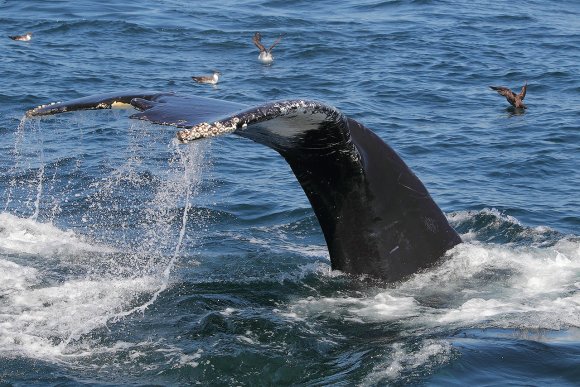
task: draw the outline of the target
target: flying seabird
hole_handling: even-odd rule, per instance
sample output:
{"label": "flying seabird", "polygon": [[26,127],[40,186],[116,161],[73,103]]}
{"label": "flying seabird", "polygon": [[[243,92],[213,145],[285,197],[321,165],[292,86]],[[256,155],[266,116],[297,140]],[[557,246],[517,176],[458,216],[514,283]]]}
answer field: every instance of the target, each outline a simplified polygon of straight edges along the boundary
{"label": "flying seabird", "polygon": [[258,59],[262,62],[268,64],[273,62],[273,57],[271,53],[272,49],[278,44],[284,35],[285,34],[281,34],[277,40],[267,49],[264,46],[261,42],[261,34],[258,32],[256,32],[252,40],[258,48],[260,52]]}
{"label": "flying seabird", "polygon": [[522,102],[526,94],[527,82],[522,88],[519,94],[516,94],[508,88],[501,86],[490,86],[490,88],[496,91],[501,95],[505,97],[510,104],[516,108],[520,108],[527,109],[523,102]]}
{"label": "flying seabird", "polygon": [[214,69],[213,74],[214,75],[208,76],[192,76],[192,78],[195,82],[200,83],[208,84],[212,84],[214,85],[218,83],[220,72]]}
{"label": "flying seabird", "polygon": [[17,35],[9,36],[10,39],[17,41],[30,41],[32,37],[32,33],[30,32],[25,33],[27,34],[21,35]]}

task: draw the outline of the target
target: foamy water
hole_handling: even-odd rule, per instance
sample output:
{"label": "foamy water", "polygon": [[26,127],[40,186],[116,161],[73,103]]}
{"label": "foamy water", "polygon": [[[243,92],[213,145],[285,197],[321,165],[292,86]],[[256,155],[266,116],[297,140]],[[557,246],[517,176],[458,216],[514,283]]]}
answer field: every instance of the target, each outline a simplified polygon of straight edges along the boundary
{"label": "foamy water", "polygon": [[417,274],[389,289],[380,291],[371,297],[309,298],[298,302],[291,308],[297,315],[328,314],[358,321],[388,321],[404,319],[409,324],[431,325],[435,328],[442,324],[461,328],[478,327],[492,327],[532,329],[565,329],[569,327],[580,328],[580,243],[577,238],[565,237],[550,247],[516,247],[475,242],[467,242],[459,245],[449,252],[443,261],[435,267]]}
{"label": "foamy water", "polygon": [[106,246],[94,245],[86,242],[82,236],[77,235],[71,230],[61,230],[49,223],[40,223],[31,218],[21,218],[5,212],[0,214],[0,252],[11,253],[37,255],[57,255],[66,256],[90,252],[98,252],[105,253],[114,251],[114,249]]}
{"label": "foamy water", "polygon": [[[503,216],[498,210],[453,213],[448,217],[459,228],[470,225],[483,216],[491,218],[484,227],[467,230],[462,236],[466,242],[453,248],[439,264],[393,286],[379,287],[346,295],[294,297],[291,303],[272,308],[272,312],[290,324],[309,324],[320,319],[358,326],[362,329],[375,324],[397,324],[406,334],[406,340],[415,336],[413,346],[397,341],[388,345],[376,363],[360,384],[367,385],[403,379],[416,370],[433,370],[451,361],[457,354],[453,348],[453,338],[445,337],[448,332],[459,331],[501,329],[514,332],[569,331],[573,341],[580,324],[580,242],[577,237],[561,235],[556,241],[552,229],[524,227],[516,218]],[[95,235],[87,236],[30,218],[23,218],[7,213],[0,213],[0,355],[7,357],[22,356],[63,364],[78,365],[82,358],[128,354],[134,359],[141,359],[149,350],[157,351],[176,367],[199,367],[207,354],[202,348],[184,352],[169,342],[138,339],[104,344],[94,340],[93,334],[134,315],[143,316],[172,282],[172,271],[180,256],[190,209],[189,205],[177,212],[170,210],[182,196],[190,204],[199,176],[181,171],[198,171],[199,154],[185,154],[179,151],[172,160],[164,184],[157,188],[143,217],[153,223],[141,223],[144,231],[143,244],[131,244],[133,251],[124,250],[128,245],[111,246],[98,241]],[[300,265],[298,270],[260,277],[239,278],[237,283],[294,283],[315,291],[306,281],[313,276],[332,281],[346,278],[343,273],[330,271],[327,252],[318,245],[305,245],[305,257],[319,257],[322,261]],[[292,227],[256,228],[257,236],[247,241],[264,249],[269,243],[259,236],[268,231],[278,243],[274,250],[277,254],[300,253],[300,244],[286,241]],[[500,244],[481,241],[491,228],[500,229],[515,227],[521,240],[533,239],[533,244]],[[134,168],[125,164],[100,185],[111,197],[123,175],[135,173]],[[262,347],[263,343],[253,330],[235,335],[239,344]],[[243,316],[244,309],[227,307],[221,313],[226,320]],[[177,234],[169,225],[180,223]],[[339,345],[336,338],[323,345]],[[161,254],[172,244],[168,257]]]}
{"label": "foamy water", "polygon": [[[122,228],[116,231],[117,241],[100,232],[93,226],[81,228],[81,232],[61,228],[49,221],[39,222],[39,214],[45,215],[41,200],[53,202],[52,193],[42,191],[46,180],[43,174],[37,175],[27,185],[37,194],[29,217],[22,217],[6,212],[0,214],[0,356],[22,356],[57,362],[66,362],[95,351],[100,352],[106,349],[92,342],[91,332],[106,328],[110,324],[135,314],[143,313],[167,287],[171,280],[170,275],[181,254],[191,199],[195,194],[201,171],[199,164],[204,152],[195,146],[177,148],[173,142],[168,146],[174,156],[166,163],[166,171],[161,177],[162,183],[156,188],[138,223],[142,231],[137,242],[122,235]],[[81,224],[103,222],[94,218],[94,209],[116,211],[107,202],[120,193],[127,184],[138,186],[144,184],[139,175],[140,160],[130,156],[127,161],[115,168],[106,179],[100,179],[87,186],[92,198],[90,204],[81,216]],[[24,168],[30,168],[30,164],[20,165],[16,163],[11,172],[17,174]],[[48,162],[41,158],[38,168],[43,171]],[[138,151],[138,146],[127,149],[131,155]],[[57,180],[59,172],[55,169],[53,180]],[[119,221],[129,224],[130,217]],[[7,199],[7,207],[13,199],[10,195]],[[38,124],[33,124],[34,130],[40,130]],[[65,181],[71,178],[64,174]],[[54,213],[49,206],[48,213]]]}
{"label": "foamy water", "polygon": [[[358,325],[364,330],[366,325],[380,323],[397,323],[408,338],[415,336],[415,344],[412,349],[401,343],[394,343],[381,361],[361,384],[368,385],[395,380],[419,367],[436,367],[449,361],[454,355],[452,338],[432,339],[433,335],[473,330],[506,330],[516,337],[528,337],[536,335],[550,341],[542,332],[557,330],[563,333],[554,340],[561,340],[568,335],[570,341],[578,340],[580,331],[580,241],[576,238],[564,237],[549,247],[518,247],[485,243],[474,241],[461,244],[449,252],[442,263],[411,278],[386,289],[378,289],[373,293],[362,296],[309,297],[292,303],[287,311],[280,311],[281,315],[291,320],[308,321],[323,318]],[[454,217],[467,221],[478,214],[463,213]],[[507,221],[498,216],[497,222]],[[508,222],[518,222],[514,217]],[[527,234],[533,231],[523,230]]]}
{"label": "foamy water", "polygon": [[[62,363],[97,354],[130,351],[138,357],[140,347],[152,345],[168,355],[176,365],[197,367],[203,356],[203,349],[191,354],[176,352],[169,343],[129,342],[113,342],[104,346],[93,341],[91,334],[132,315],[145,313],[171,281],[171,273],[180,254],[195,186],[199,180],[199,164],[202,153],[185,154],[179,150],[169,162],[169,169],[144,212],[142,243],[114,246],[99,242],[95,235],[87,236],[38,221],[35,216],[24,218],[5,212],[0,214],[0,340],[3,356],[23,356]],[[426,329],[432,333],[474,329],[543,330],[567,330],[580,328],[580,243],[576,237],[562,236],[548,244],[554,233],[550,228],[526,228],[515,217],[505,216],[495,209],[450,213],[450,221],[457,227],[469,225],[482,217],[491,217],[484,227],[467,230],[462,236],[466,242],[452,249],[441,263],[393,286],[359,294],[298,298],[287,306],[272,310],[282,318],[303,323],[321,318],[357,325],[397,323],[418,341],[413,351],[401,343],[393,343],[380,361],[361,383],[371,385],[382,380],[395,380],[417,368],[435,368],[449,361],[453,355],[451,339],[424,336]],[[328,259],[324,246],[298,244],[287,239],[292,226],[258,227],[248,242],[265,249],[272,240],[279,241],[273,251]],[[114,196],[121,182],[142,183],[136,174],[139,163],[133,158],[114,170],[107,179],[92,187],[103,193],[94,197],[101,201]],[[272,277],[239,279],[243,282],[270,281],[300,283],[312,275],[333,278],[344,274],[331,271],[327,263],[319,262],[300,266],[299,270],[277,274]],[[491,229],[499,230],[516,226],[519,238],[534,240],[532,244],[499,244],[481,241]],[[259,345],[249,330],[236,339],[248,345]],[[222,313],[227,317],[239,315],[240,309],[227,307]],[[185,207],[177,213],[171,209],[184,198]],[[179,234],[175,234],[170,224],[181,223]],[[173,244],[167,257],[161,253]],[[272,236],[270,241],[261,238],[268,233]],[[131,245],[134,252],[124,250]]]}

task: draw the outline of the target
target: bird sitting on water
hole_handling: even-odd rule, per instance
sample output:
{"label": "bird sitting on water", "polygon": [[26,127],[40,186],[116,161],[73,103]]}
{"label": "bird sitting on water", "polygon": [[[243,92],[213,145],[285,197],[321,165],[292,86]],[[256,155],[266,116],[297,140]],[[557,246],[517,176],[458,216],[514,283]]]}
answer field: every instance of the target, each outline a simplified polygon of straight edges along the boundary
{"label": "bird sitting on water", "polygon": [[192,76],[192,78],[195,82],[199,83],[208,84],[212,84],[214,85],[218,83],[220,72],[214,69],[213,74],[214,75],[208,76]]}
{"label": "bird sitting on water", "polygon": [[30,41],[32,37],[32,33],[30,32],[25,33],[27,34],[21,35],[17,35],[9,36],[10,39],[17,41]]}
{"label": "bird sitting on water", "polygon": [[273,62],[273,56],[271,52],[274,47],[280,42],[284,34],[280,35],[278,39],[267,49],[264,46],[261,42],[261,35],[259,32],[255,32],[253,39],[253,43],[259,48],[260,52],[258,59],[262,62],[268,64]]}
{"label": "bird sitting on water", "polygon": [[516,108],[528,109],[526,108],[528,107],[524,105],[523,100],[526,94],[527,86],[527,81],[522,88],[519,94],[516,94],[508,88],[500,86],[490,86],[490,88],[496,91],[501,95],[504,96],[509,103]]}

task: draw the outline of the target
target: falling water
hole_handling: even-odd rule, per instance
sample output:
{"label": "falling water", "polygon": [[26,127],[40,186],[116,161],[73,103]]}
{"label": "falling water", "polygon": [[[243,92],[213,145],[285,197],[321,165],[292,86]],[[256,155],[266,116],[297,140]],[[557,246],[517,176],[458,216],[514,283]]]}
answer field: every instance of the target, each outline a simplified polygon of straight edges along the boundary
{"label": "falling water", "polygon": [[[91,141],[98,141],[99,133],[83,133],[84,148],[69,143],[64,154],[42,135],[50,129],[63,141],[59,122],[47,122],[22,120],[14,146],[14,164],[10,170],[12,190],[18,190],[18,197],[34,198],[33,206],[25,205],[32,214],[26,219],[7,213],[13,204],[11,190],[6,195],[5,211],[2,215],[4,244],[0,249],[11,251],[21,257],[18,264],[2,260],[6,274],[17,281],[0,292],[17,296],[0,308],[0,337],[8,341],[5,350],[17,352],[35,350],[40,357],[50,353],[60,359],[75,353],[75,348],[85,348],[85,335],[138,312],[144,313],[170,284],[172,270],[181,256],[185,236],[193,241],[195,235],[187,235],[189,214],[200,182],[204,148],[194,144],[183,146],[150,126],[137,123],[120,133],[107,133],[127,140],[127,144],[117,143],[106,176],[93,176],[83,169],[95,168],[89,151]],[[53,224],[54,214],[61,211],[67,215],[67,224]],[[80,176],[87,183],[80,186],[71,180]],[[45,185],[47,173],[52,174],[51,184]],[[26,314],[36,316],[32,325]],[[42,250],[34,251],[34,245],[42,245]],[[164,150],[159,137],[168,143]],[[81,150],[76,154],[71,154],[72,149]],[[44,224],[38,219],[48,219]]]}
{"label": "falling water", "polygon": [[[21,162],[20,148],[22,147],[22,142],[26,126],[29,121],[25,115],[20,120],[15,135],[15,141],[14,146],[11,151],[11,155],[13,160],[13,165],[9,168],[8,172],[8,176],[13,176],[15,173]],[[4,208],[5,212],[9,206],[12,200],[12,196],[14,188],[17,182],[16,178],[12,177],[9,182],[7,191],[6,192],[6,200]]]}

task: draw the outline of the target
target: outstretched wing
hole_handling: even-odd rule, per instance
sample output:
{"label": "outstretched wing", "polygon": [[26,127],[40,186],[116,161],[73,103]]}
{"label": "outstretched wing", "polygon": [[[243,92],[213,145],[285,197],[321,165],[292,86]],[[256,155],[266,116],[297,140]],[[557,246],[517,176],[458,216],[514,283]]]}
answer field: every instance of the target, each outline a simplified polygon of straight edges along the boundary
{"label": "outstretched wing", "polygon": [[258,32],[256,32],[252,40],[253,40],[253,43],[257,46],[260,51],[261,52],[266,51],[266,48],[262,45],[261,40],[261,34]]}
{"label": "outstretched wing", "polygon": [[281,34],[275,42],[268,48],[268,52],[271,52],[274,47],[279,43],[285,34]]}
{"label": "outstretched wing", "polygon": [[498,93],[506,98],[510,104],[515,105],[516,98],[516,94],[508,88],[504,87],[490,86],[490,88],[498,92]]}
{"label": "outstretched wing", "polygon": [[525,97],[527,89],[527,81],[523,87],[522,87],[521,91],[518,95],[518,97],[521,99],[519,100],[523,100]]}

